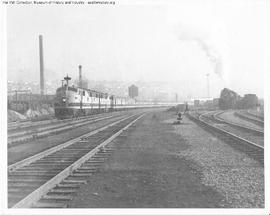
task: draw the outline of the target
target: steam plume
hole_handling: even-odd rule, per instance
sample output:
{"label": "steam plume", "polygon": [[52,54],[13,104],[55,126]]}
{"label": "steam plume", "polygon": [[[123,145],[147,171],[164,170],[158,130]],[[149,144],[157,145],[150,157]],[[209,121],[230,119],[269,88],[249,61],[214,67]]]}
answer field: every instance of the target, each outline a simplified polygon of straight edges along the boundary
{"label": "steam plume", "polygon": [[221,77],[222,77],[222,59],[219,53],[212,47],[208,44],[207,43],[204,39],[200,37],[198,33],[195,32],[191,29],[185,28],[181,25],[178,25],[177,29],[176,30],[176,34],[179,40],[184,41],[193,41],[197,43],[199,47],[203,50],[210,62],[213,64],[214,68],[214,72]]}

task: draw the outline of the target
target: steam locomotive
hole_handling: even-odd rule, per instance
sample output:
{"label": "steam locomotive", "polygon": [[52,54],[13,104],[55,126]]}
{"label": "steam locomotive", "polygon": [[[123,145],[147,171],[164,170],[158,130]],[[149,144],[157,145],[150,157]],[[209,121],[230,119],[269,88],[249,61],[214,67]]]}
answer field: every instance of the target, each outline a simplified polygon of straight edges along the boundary
{"label": "steam locomotive", "polygon": [[70,77],[67,76],[63,79],[67,82],[57,89],[56,92],[54,107],[55,113],[56,118],[62,119],[75,117],[93,114],[98,113],[106,112],[114,110],[119,110],[128,109],[132,108],[139,107],[136,103],[134,99],[122,97],[118,97],[113,95],[109,95],[106,93],[98,92],[94,90],[87,89],[80,87],[69,86]]}

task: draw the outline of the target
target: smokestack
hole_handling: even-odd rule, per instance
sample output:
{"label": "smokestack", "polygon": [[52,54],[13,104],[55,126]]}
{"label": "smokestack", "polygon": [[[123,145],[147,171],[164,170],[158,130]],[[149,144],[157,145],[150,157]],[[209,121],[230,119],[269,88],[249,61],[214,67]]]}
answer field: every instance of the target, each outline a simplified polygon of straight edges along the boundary
{"label": "smokestack", "polygon": [[82,71],[81,70],[82,66],[80,64],[79,67],[79,87],[82,87]]}
{"label": "smokestack", "polygon": [[43,95],[44,95],[44,69],[43,54],[43,46],[42,35],[39,35],[39,49],[40,65],[40,94]]}

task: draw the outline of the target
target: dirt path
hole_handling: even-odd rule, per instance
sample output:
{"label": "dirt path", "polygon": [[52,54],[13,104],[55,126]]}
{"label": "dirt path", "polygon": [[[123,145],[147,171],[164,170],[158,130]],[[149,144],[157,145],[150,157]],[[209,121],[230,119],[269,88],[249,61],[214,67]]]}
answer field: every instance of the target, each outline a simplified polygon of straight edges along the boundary
{"label": "dirt path", "polygon": [[179,135],[177,135],[172,124],[166,121],[173,114],[166,112],[156,112],[148,114],[141,120],[133,128],[128,131],[128,136],[117,140],[116,144],[120,151],[115,151],[103,165],[98,172],[89,178],[89,183],[83,186],[71,203],[69,207],[88,208],[192,208],[210,208],[221,207],[225,205],[223,196],[212,188],[202,184],[200,178],[203,176],[198,171],[194,171],[192,162],[178,155],[189,148],[188,142]]}

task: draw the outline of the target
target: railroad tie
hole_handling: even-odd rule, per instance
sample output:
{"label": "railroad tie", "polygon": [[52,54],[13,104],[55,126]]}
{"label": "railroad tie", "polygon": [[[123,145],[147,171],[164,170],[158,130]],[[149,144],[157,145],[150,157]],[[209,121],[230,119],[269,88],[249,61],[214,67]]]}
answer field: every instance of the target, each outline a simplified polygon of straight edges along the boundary
{"label": "railroad tie", "polygon": [[91,159],[85,162],[84,164],[100,164],[105,163],[103,161],[99,160],[92,160],[92,157]]}
{"label": "railroad tie", "polygon": [[50,167],[54,168],[58,169],[56,168],[60,168],[62,169],[68,165],[67,163],[60,164],[56,164],[55,162],[55,164],[49,163],[33,163],[29,166],[28,166],[29,168],[33,167],[34,168],[45,168]]}
{"label": "railroad tie", "polygon": [[82,173],[76,172],[71,175],[73,177],[88,177],[93,175],[93,173]]}
{"label": "railroad tie", "polygon": [[80,139],[77,143],[88,143],[90,142],[86,140],[85,141],[83,137],[83,140],[81,137],[81,141]]}
{"label": "railroad tie", "polygon": [[36,203],[31,207],[34,208],[67,208],[67,203],[58,203],[60,202],[56,203],[50,202],[44,202],[40,201]]}
{"label": "railroad tie", "polygon": [[62,151],[67,152],[73,152],[76,151],[74,152],[81,151],[85,151],[86,148],[75,148],[75,147],[71,145],[71,146],[66,147],[62,149]]}
{"label": "railroad tie", "polygon": [[77,173],[81,174],[80,173],[86,174],[84,173],[94,173],[98,171],[95,169],[78,169],[74,172],[75,174]]}
{"label": "railroad tie", "polygon": [[103,155],[101,155],[97,154],[93,156],[92,159],[107,159],[107,157]]}
{"label": "railroad tie", "polygon": [[55,188],[51,190],[47,193],[47,195],[56,194],[64,194],[62,195],[67,194],[72,194],[76,192],[76,190],[74,189],[65,189],[59,188]]}
{"label": "railroad tie", "polygon": [[59,184],[55,187],[58,188],[59,188],[66,189],[64,188],[69,189],[78,189],[79,188],[81,184],[71,183],[68,184],[66,183],[62,184]]}
{"label": "railroad tie", "polygon": [[53,169],[38,169],[31,168],[27,169],[19,169],[11,173],[15,173],[15,174],[17,173],[24,174],[22,173],[29,174],[27,173],[32,174],[47,174],[47,173],[51,174],[55,174],[59,173],[59,170],[55,169],[51,170]]}
{"label": "railroad tie", "polygon": [[36,187],[32,186],[33,187],[25,186],[16,186],[14,187],[9,187],[8,189],[8,193],[12,193],[25,192],[31,191],[34,190],[32,189]]}
{"label": "railroad tie", "polygon": [[84,165],[80,167],[82,168],[91,168],[96,169],[100,167],[102,163],[98,163],[96,164],[82,164]]}
{"label": "railroad tie", "polygon": [[112,152],[113,152],[117,149],[115,147],[111,147],[109,148],[105,148],[105,150],[104,151],[109,153]]}
{"label": "railroad tie", "polygon": [[97,167],[95,166],[90,166],[92,165],[86,166],[84,166],[84,165],[80,167],[76,170],[97,170]]}
{"label": "railroad tie", "polygon": [[37,183],[42,183],[46,182],[46,179],[21,179],[15,178],[17,179],[8,179],[8,184],[12,183],[13,184],[28,183],[32,183],[30,184]]}
{"label": "railroad tie", "polygon": [[12,176],[47,176],[45,177],[55,176],[58,172],[59,171],[55,172],[41,171],[40,172],[34,171],[16,171],[12,172],[9,176],[9,177]]}
{"label": "railroad tie", "polygon": [[79,168],[75,170],[74,173],[94,173],[98,170],[97,169],[89,168],[90,169],[83,168]]}
{"label": "railroad tie", "polygon": [[20,187],[29,188],[37,187],[35,186],[42,184],[38,182],[39,183],[12,183],[14,184],[9,183],[8,186],[8,190],[10,189],[17,188],[22,188]]}
{"label": "railroad tie", "polygon": [[46,195],[42,197],[42,199],[47,200],[62,201],[70,201],[74,198],[73,197],[72,195],[60,195],[54,194],[52,195]]}
{"label": "railroad tie", "polygon": [[57,164],[55,165],[59,165],[62,164],[60,165],[66,164],[70,164],[70,161],[58,161],[58,163],[56,164],[56,162],[52,160],[48,161],[49,160],[38,160],[40,161],[36,161],[35,164],[49,164],[47,165],[51,164],[49,165]]}
{"label": "railroad tie", "polygon": [[61,184],[63,183],[66,184],[85,184],[88,182],[84,180],[74,180],[66,179],[62,181]]}
{"label": "railroad tie", "polygon": [[[32,171],[30,170],[35,171],[42,171],[46,170],[47,167],[45,166],[25,166],[27,167],[22,167],[24,168],[19,170],[22,171]],[[63,167],[59,166],[61,167],[56,167],[52,166],[52,169],[50,170],[55,171],[59,170],[57,171],[63,170]]]}

